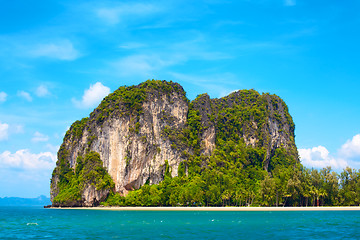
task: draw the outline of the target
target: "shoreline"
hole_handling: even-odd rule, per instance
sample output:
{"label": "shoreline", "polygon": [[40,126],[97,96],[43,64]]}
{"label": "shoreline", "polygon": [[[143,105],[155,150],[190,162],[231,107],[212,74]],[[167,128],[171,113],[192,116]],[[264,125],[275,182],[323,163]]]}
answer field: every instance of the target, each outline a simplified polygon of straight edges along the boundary
{"label": "shoreline", "polygon": [[268,211],[360,211],[360,206],[353,206],[349,207],[50,207],[50,209],[58,209],[89,210],[102,210],[123,211],[241,211],[245,212]]}

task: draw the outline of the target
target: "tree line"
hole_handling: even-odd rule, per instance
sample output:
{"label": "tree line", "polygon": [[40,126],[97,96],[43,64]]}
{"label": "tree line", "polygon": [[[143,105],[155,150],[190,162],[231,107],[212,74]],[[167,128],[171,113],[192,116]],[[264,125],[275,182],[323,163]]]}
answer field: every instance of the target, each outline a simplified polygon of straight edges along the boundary
{"label": "tree line", "polygon": [[225,170],[213,169],[207,169],[200,175],[183,175],[172,178],[168,172],[165,176],[164,181],[157,185],[152,185],[146,184],[139,189],[131,192],[125,197],[115,193],[111,193],[104,205],[131,206],[270,206],[358,206],[360,203],[360,171],[347,167],[339,174],[335,172],[329,167],[324,168],[320,170],[304,168],[300,163],[295,166],[280,167],[273,170],[272,175],[258,167],[251,166],[235,172],[230,169]]}

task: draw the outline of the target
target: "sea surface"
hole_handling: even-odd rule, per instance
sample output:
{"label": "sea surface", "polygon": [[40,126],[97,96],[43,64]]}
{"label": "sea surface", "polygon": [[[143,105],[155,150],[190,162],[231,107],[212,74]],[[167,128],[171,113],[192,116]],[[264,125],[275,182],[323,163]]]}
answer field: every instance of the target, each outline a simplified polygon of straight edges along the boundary
{"label": "sea surface", "polygon": [[47,209],[39,207],[0,207],[0,239],[189,239],[313,239],[360,239],[360,211],[305,211],[273,212],[269,211],[259,212],[206,212],[188,211],[184,212],[176,211],[135,211],[89,210]]}

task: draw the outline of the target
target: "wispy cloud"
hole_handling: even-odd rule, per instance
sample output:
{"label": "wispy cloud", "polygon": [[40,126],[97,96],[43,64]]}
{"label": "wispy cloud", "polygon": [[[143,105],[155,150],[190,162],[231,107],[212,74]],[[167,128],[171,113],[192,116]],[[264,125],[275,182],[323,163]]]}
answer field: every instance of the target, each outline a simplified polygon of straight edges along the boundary
{"label": "wispy cloud", "polygon": [[4,140],[8,139],[8,135],[9,125],[5,123],[1,123],[0,121],[0,141],[3,140]]}
{"label": "wispy cloud", "polygon": [[[160,41],[151,46],[142,46],[141,51],[134,51],[135,53],[109,63],[111,67],[111,72],[114,72],[121,76],[140,76],[143,78],[153,78],[158,76],[156,75],[166,72],[171,67],[185,64],[189,61],[203,60],[204,61],[215,61],[229,59],[233,57],[228,54],[212,50],[208,50],[208,39],[200,34],[192,32],[193,38],[172,43],[164,42]],[[138,47],[136,43],[134,47]],[[131,48],[133,45],[129,44]],[[126,50],[127,44],[125,48]]]}
{"label": "wispy cloud", "polygon": [[156,5],[148,3],[124,3],[122,4],[117,4],[117,6],[106,7],[102,7],[95,10],[96,16],[102,20],[106,23],[111,25],[115,25],[124,21],[128,20],[128,18],[133,16],[137,18],[141,18],[146,16],[156,14],[163,10],[160,5]]}
{"label": "wispy cloud", "polygon": [[119,48],[129,50],[137,49],[142,48],[147,46],[147,45],[143,43],[133,42],[127,42],[129,43],[124,43],[120,45],[119,44]]}
{"label": "wispy cloud", "polygon": [[143,54],[134,54],[136,55],[131,55],[123,58],[117,61],[111,63],[111,67],[121,76],[140,76],[146,78],[150,78],[158,71],[172,65],[177,63],[182,60],[175,58],[172,59],[168,58],[165,59],[158,55],[154,55],[150,54],[149,55]]}
{"label": "wispy cloud", "polygon": [[41,133],[37,131],[36,131],[33,136],[32,138],[32,142],[45,142],[49,140],[49,137],[48,136]]}
{"label": "wispy cloud", "polygon": [[[211,74],[205,75],[192,75],[173,72],[170,72],[170,74],[173,78],[174,81],[183,82],[190,85],[194,85],[198,88],[199,86],[202,90],[202,92],[207,92],[211,97],[216,98],[223,97],[229,94],[235,90],[228,87],[234,84],[232,84],[237,77],[231,73],[226,73],[218,74],[220,73],[209,75]],[[226,86],[222,83],[226,82],[227,84]]]}
{"label": "wispy cloud", "polygon": [[28,92],[24,91],[18,91],[17,96],[18,96],[30,102],[32,101],[32,97],[31,96]]}
{"label": "wispy cloud", "polygon": [[231,44],[234,51],[238,51],[238,55],[243,55],[263,53],[266,52],[279,55],[280,54],[287,54],[292,52],[296,49],[294,46],[284,43],[284,41],[255,41],[233,40],[230,44]]}
{"label": "wispy cloud", "polygon": [[8,139],[10,135],[15,134],[19,134],[24,133],[24,126],[22,125],[17,124],[13,124],[1,123],[0,121],[0,141]]}
{"label": "wispy cloud", "polygon": [[232,26],[232,27],[235,26],[244,24],[245,23],[241,21],[227,20],[222,20],[218,22],[215,25],[215,27],[219,27]]}
{"label": "wispy cloud", "polygon": [[11,129],[10,130],[14,133],[18,134],[20,133],[24,133],[24,126],[22,125],[16,124],[18,125],[11,125]]}
{"label": "wispy cloud", "polygon": [[296,4],[296,0],[284,0],[284,5],[287,6],[295,6]]}
{"label": "wispy cloud", "polygon": [[90,85],[89,89],[85,90],[81,101],[77,100],[74,97],[72,100],[76,107],[81,108],[87,108],[94,107],[98,104],[99,104],[102,99],[110,93],[110,88],[105,86],[100,82],[98,82],[93,85]]}
{"label": "wispy cloud", "polygon": [[341,147],[336,154],[332,154],[328,151],[326,147],[322,146],[315,147],[306,149],[299,149],[299,153],[302,162],[305,166],[309,167],[322,168],[327,166],[331,166],[333,168],[337,170],[343,169],[348,166],[358,168],[360,165],[360,134],[358,134],[341,146]]}
{"label": "wispy cloud", "polygon": [[287,40],[298,39],[300,38],[312,36],[316,34],[317,32],[317,28],[315,27],[309,27],[311,28],[306,28],[292,32],[292,33],[285,34],[281,36],[280,35],[280,39],[287,41]]}
{"label": "wispy cloud", "polygon": [[59,149],[60,146],[55,146],[51,144],[47,143],[49,144],[46,144],[46,148],[50,151],[54,153],[56,153]]}
{"label": "wispy cloud", "polygon": [[39,97],[44,97],[50,95],[50,93],[48,89],[45,85],[42,85],[38,86],[35,92],[35,94]]}
{"label": "wispy cloud", "polygon": [[4,92],[0,92],[0,103],[5,102],[7,98],[7,94]]}
{"label": "wispy cloud", "polygon": [[24,129],[24,125],[18,124],[9,124],[9,129],[8,127],[9,132],[8,130],[9,135],[16,134],[23,134],[25,132]]}
{"label": "wispy cloud", "polygon": [[192,60],[203,60],[207,61],[222,60],[231,59],[234,57],[230,54],[219,51],[211,46],[213,40],[209,36],[202,34],[198,32],[188,32],[187,34],[193,35],[195,36],[184,41],[178,42],[168,45],[168,49],[165,50],[165,54],[171,53],[172,57],[176,57],[185,61]]}
{"label": "wispy cloud", "polygon": [[36,45],[30,51],[29,49],[28,55],[31,57],[38,58],[42,57],[56,59],[60,60],[71,61],[76,59],[80,57],[80,53],[74,47],[72,43],[68,40],[61,40],[63,41],[45,43]]}

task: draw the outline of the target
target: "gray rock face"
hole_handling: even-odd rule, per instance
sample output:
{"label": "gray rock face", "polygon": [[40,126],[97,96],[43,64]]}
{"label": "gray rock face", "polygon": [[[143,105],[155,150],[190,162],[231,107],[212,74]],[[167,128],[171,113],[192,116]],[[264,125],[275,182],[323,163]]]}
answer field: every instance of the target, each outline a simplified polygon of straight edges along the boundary
{"label": "gray rock face", "polygon": [[[169,96],[161,96],[143,104],[143,110],[144,114],[140,116],[138,134],[130,131],[132,123],[128,117],[116,118],[110,118],[100,128],[95,126],[93,130],[97,138],[91,145],[90,149],[99,153],[104,163],[104,165],[115,182],[115,191],[126,194],[127,191],[138,188],[148,180],[151,184],[158,184],[162,179],[165,162],[167,160],[174,176],[176,175],[178,165],[181,160],[180,153],[171,148],[171,144],[169,140],[161,134],[165,127],[170,125],[163,118],[164,115],[172,117],[174,123],[170,127],[181,128],[185,125],[188,107],[186,103],[179,94],[175,93]],[[85,131],[83,136],[87,136],[87,131]],[[72,159],[76,159],[75,154]]]}
{"label": "gray rock face", "polygon": [[109,190],[97,190],[95,186],[93,185],[87,185],[84,189],[83,193],[82,194],[82,199],[84,199],[82,206],[86,207],[90,207],[99,205],[100,202],[104,201],[109,193]]}

